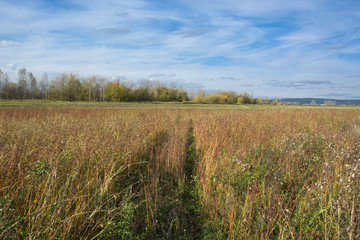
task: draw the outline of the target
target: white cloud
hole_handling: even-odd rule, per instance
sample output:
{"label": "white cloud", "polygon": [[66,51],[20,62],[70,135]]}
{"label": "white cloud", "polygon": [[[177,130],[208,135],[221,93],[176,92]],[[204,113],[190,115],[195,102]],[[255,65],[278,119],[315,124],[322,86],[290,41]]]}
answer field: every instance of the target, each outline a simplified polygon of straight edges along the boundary
{"label": "white cloud", "polygon": [[0,46],[3,47],[8,47],[19,46],[20,44],[19,42],[11,41],[3,40],[1,41],[0,42]]}
{"label": "white cloud", "polygon": [[294,44],[299,43],[306,43],[308,44],[317,42],[323,39],[324,37],[319,34],[308,32],[303,33],[301,32],[297,32],[277,38],[277,40],[284,41]]}
{"label": "white cloud", "polygon": [[6,64],[5,67],[10,70],[14,70],[13,71],[17,69],[17,68],[16,64],[10,63],[8,64]]}
{"label": "white cloud", "polygon": [[304,10],[309,11],[315,9],[318,4],[317,1],[307,0],[294,0],[290,1],[286,0],[259,0],[255,1],[251,0],[240,0],[242,1],[234,0],[211,1],[203,0],[194,1],[190,0],[184,0],[187,4],[201,12],[211,12],[228,11],[232,13],[236,13],[240,16],[247,17],[270,17],[268,16],[276,17],[283,14],[284,12],[289,13],[296,10]]}
{"label": "white cloud", "polygon": [[190,29],[182,30],[176,33],[176,35],[178,35],[182,37],[183,38],[189,38],[194,37],[201,36],[207,33],[209,30],[205,28],[199,28],[195,29]]}

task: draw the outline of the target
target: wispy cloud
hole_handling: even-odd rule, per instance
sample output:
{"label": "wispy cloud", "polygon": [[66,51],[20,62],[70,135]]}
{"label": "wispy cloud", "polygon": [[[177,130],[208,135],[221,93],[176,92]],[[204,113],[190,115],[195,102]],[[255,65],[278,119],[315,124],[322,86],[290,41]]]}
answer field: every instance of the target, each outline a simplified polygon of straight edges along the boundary
{"label": "wispy cloud", "polygon": [[20,46],[20,43],[18,42],[13,41],[1,40],[0,42],[0,46],[3,47],[9,47]]}
{"label": "wispy cloud", "polygon": [[354,74],[356,75],[347,75],[346,78],[360,78],[360,75],[358,74]]}
{"label": "wispy cloud", "polygon": [[[132,81],[146,77],[164,80],[168,79],[192,83],[188,87],[197,85],[207,89],[227,89],[243,91],[253,88],[255,95],[283,97],[297,95],[314,97],[320,94],[328,94],[337,92],[329,87],[340,88],[339,82],[349,86],[358,79],[358,67],[360,63],[360,41],[359,16],[360,7],[356,0],[335,1],[305,0],[242,1],[232,0],[199,1],[179,0],[162,2],[145,0],[121,1],[112,0],[104,1],[53,1],[37,0],[25,2],[0,0],[1,4],[0,13],[2,17],[0,24],[0,68],[9,63],[26,67],[31,71],[41,73],[50,69],[55,72],[71,71],[86,75],[96,73],[111,77],[125,76]],[[343,91],[353,96],[359,88],[349,89]]]}
{"label": "wispy cloud", "polygon": [[329,48],[332,49],[340,49],[345,48],[345,45],[343,44],[332,44],[334,45],[330,45]]}
{"label": "wispy cloud", "polygon": [[109,34],[112,35],[121,35],[119,36],[124,35],[130,33],[130,29],[125,27],[113,27],[111,28],[105,28],[98,30],[98,32],[103,33]]}
{"label": "wispy cloud", "polygon": [[115,15],[119,17],[128,17],[129,15],[129,13],[127,12],[116,12]]}
{"label": "wispy cloud", "polygon": [[6,69],[11,70],[16,70],[17,68],[16,64],[10,63],[8,64],[6,64],[5,67]]}
{"label": "wispy cloud", "polygon": [[186,89],[195,90],[195,91],[200,89],[204,89],[205,87],[205,85],[201,83],[195,82],[179,81],[178,83],[179,87],[186,88]]}
{"label": "wispy cloud", "polygon": [[161,73],[155,73],[151,74],[147,77],[154,78],[171,78],[176,77],[176,74],[174,73],[167,74]]}
{"label": "wispy cloud", "polygon": [[331,81],[327,81],[311,80],[307,80],[303,81],[298,81],[298,83],[301,83],[309,85],[330,85],[332,84]]}
{"label": "wispy cloud", "polygon": [[226,76],[228,77],[222,77],[219,79],[224,80],[237,81],[242,79],[240,78],[232,77]]}
{"label": "wispy cloud", "polygon": [[273,80],[265,82],[265,86],[266,85],[274,87],[280,87],[293,88],[312,87],[318,85],[326,85],[328,86],[332,85],[332,82],[330,81],[309,80],[297,81],[284,81],[276,80]]}
{"label": "wispy cloud", "polygon": [[178,35],[183,38],[189,38],[194,37],[201,36],[207,33],[208,31],[209,33],[209,30],[205,28],[198,28],[196,29],[190,29],[182,30],[176,33],[176,35]]}

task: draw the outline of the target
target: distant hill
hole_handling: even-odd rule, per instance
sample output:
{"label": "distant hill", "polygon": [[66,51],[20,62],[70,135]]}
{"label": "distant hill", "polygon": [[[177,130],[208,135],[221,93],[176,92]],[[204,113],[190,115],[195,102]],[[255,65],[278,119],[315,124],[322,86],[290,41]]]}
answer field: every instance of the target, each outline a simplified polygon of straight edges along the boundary
{"label": "distant hill", "polygon": [[294,103],[300,103],[298,104],[303,105],[312,104],[310,103],[314,100],[316,103],[317,104],[324,104],[325,101],[333,101],[337,104],[335,105],[356,105],[360,106],[360,100],[344,100],[334,99],[316,98],[285,98],[280,100],[283,102]]}

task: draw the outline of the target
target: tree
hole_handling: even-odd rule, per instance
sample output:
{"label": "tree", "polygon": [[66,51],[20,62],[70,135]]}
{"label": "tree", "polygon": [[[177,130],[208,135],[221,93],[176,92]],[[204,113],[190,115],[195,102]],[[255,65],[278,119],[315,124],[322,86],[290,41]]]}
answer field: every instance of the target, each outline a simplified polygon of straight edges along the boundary
{"label": "tree", "polygon": [[278,105],[279,101],[277,98],[270,103],[273,105]]}
{"label": "tree", "polygon": [[99,100],[100,96],[100,87],[97,81],[97,76],[93,75],[87,79],[82,81],[82,95],[81,100],[94,101],[95,101]]}
{"label": "tree", "polygon": [[43,100],[47,99],[48,85],[48,77],[47,73],[44,73],[41,80],[40,85],[40,86],[42,97]]}
{"label": "tree", "polygon": [[190,101],[194,101],[196,94],[193,90],[191,90],[189,95],[189,99]]}
{"label": "tree", "polygon": [[70,101],[75,101],[79,100],[80,92],[81,94],[81,88],[82,88],[80,80],[74,74],[70,73],[68,79],[66,86],[66,95],[65,100]]}
{"label": "tree", "polygon": [[247,104],[251,104],[252,102],[252,97],[249,93],[245,92],[241,95],[239,95],[243,98],[240,100],[242,100],[240,103],[238,99],[238,103]]}
{"label": "tree", "polygon": [[234,91],[222,91],[218,93],[221,95],[221,102],[224,103],[236,103],[238,99],[238,94]]}
{"label": "tree", "polygon": [[100,93],[99,97],[99,101],[105,101],[105,93],[106,85],[106,81],[104,77],[100,77],[99,79],[98,77],[97,83],[99,87],[99,91]]}
{"label": "tree", "polygon": [[2,99],[2,97],[4,89],[4,82],[3,78],[4,78],[2,70],[0,68],[0,99]]}
{"label": "tree", "polygon": [[206,101],[205,97],[206,97],[205,91],[201,89],[199,89],[197,94],[194,99],[195,102],[204,102]]}
{"label": "tree", "polygon": [[37,80],[33,75],[31,72],[29,74],[30,86],[29,90],[30,96],[32,100],[35,98],[37,98],[39,92]]}
{"label": "tree", "polygon": [[188,101],[189,101],[189,99],[187,95],[187,92],[185,90],[181,89],[177,91],[177,101],[181,102]]}
{"label": "tree", "polygon": [[26,93],[28,89],[27,88],[27,70],[24,68],[20,69],[19,69],[18,73],[18,77],[17,92],[20,99],[24,100],[26,97]]}
{"label": "tree", "polygon": [[89,101],[91,100],[91,96],[93,91],[92,86],[88,78],[87,80],[83,80],[81,84],[82,84],[82,89],[81,100],[85,100]]}
{"label": "tree", "polygon": [[173,81],[168,89],[167,87],[167,91],[169,96],[169,101],[177,101],[177,95],[178,89],[177,89],[175,84]]}
{"label": "tree", "polygon": [[10,82],[9,81],[9,77],[7,73],[6,73],[4,74],[3,75],[3,86],[4,86],[3,90],[3,94],[6,99],[9,99],[9,86]]}
{"label": "tree", "polygon": [[267,97],[264,102],[266,104],[270,104],[270,102],[271,102],[269,97]]}
{"label": "tree", "polygon": [[17,84],[12,82],[9,82],[9,86],[7,92],[7,99],[14,99],[18,98],[17,95],[18,95],[17,92]]}
{"label": "tree", "polygon": [[66,91],[66,87],[68,78],[67,74],[63,73],[60,77],[58,77],[54,80],[52,82],[51,96],[57,100],[65,100]]}
{"label": "tree", "polygon": [[144,79],[139,81],[139,85],[136,90],[135,88],[134,94],[136,95],[137,101],[152,101],[154,100],[154,96],[151,93],[151,92],[154,87],[154,83],[152,80]]}
{"label": "tree", "polygon": [[123,100],[124,99],[125,91],[125,86],[123,85],[117,80],[118,81],[109,82],[106,88],[106,94],[108,101],[117,102],[119,102]]}
{"label": "tree", "polygon": [[171,100],[171,96],[168,89],[164,86],[160,86],[162,87],[158,88],[159,93],[158,94],[158,98],[156,100],[163,102],[166,102]]}

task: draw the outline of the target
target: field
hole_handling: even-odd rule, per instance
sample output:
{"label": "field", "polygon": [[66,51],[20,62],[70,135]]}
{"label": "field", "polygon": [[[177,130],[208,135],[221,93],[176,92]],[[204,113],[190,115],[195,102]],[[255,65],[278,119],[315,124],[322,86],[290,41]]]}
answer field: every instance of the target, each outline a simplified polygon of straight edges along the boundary
{"label": "field", "polygon": [[69,103],[6,101],[0,104],[0,239],[360,239],[360,108],[284,107],[280,106],[161,104]]}

